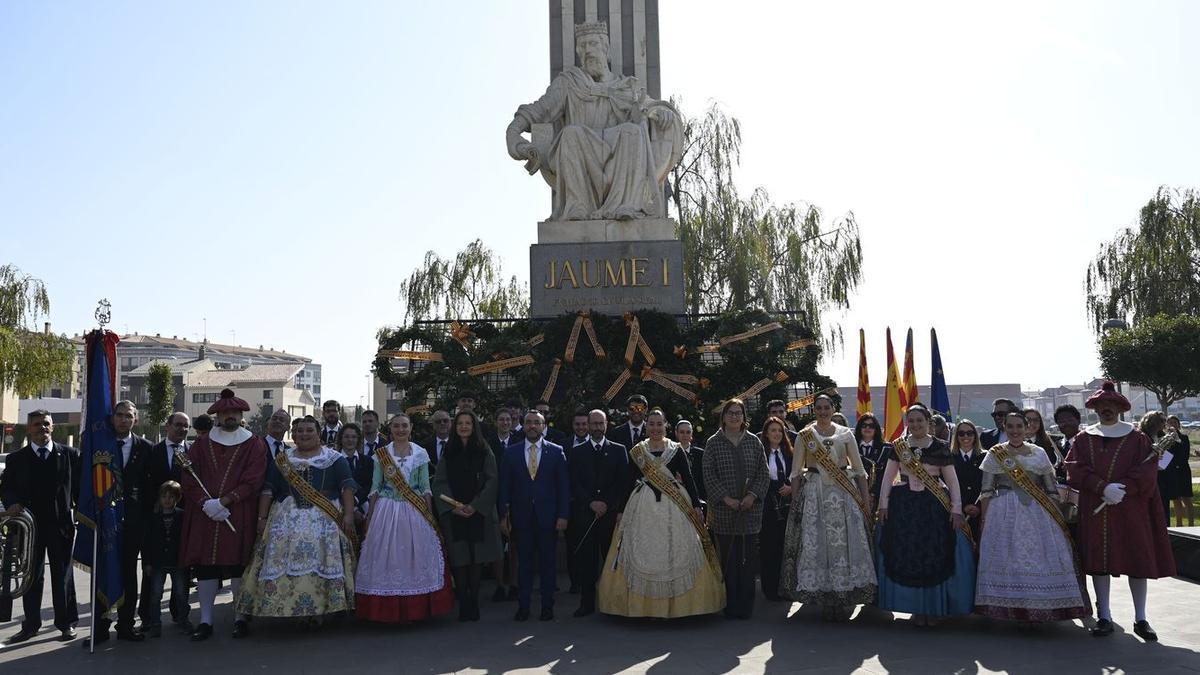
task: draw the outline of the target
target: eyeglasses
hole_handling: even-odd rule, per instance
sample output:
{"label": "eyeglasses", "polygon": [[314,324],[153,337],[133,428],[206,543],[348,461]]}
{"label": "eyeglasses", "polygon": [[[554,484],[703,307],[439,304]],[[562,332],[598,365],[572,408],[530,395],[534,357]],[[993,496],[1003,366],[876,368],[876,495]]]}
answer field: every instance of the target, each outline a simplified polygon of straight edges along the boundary
{"label": "eyeglasses", "polygon": [[957,432],[957,436],[962,437],[972,437],[976,436],[976,432],[972,430],[961,430]]}

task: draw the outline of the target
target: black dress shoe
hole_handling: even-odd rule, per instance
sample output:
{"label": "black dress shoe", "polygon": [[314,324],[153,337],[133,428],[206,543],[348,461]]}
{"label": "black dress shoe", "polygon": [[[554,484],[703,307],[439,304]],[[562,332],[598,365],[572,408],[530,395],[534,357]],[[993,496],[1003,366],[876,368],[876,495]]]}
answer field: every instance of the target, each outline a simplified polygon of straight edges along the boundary
{"label": "black dress shoe", "polygon": [[37,635],[40,629],[32,628],[24,628],[24,627],[6,641],[8,645],[17,644],[26,641]]}
{"label": "black dress shoe", "polygon": [[1157,634],[1146,620],[1135,621],[1134,628],[1135,634],[1149,642],[1158,641]]}
{"label": "black dress shoe", "polygon": [[91,648],[93,641],[97,645],[105,643],[110,639],[110,633],[106,628],[105,630],[96,632],[91,636],[83,640],[82,646],[85,650]]}
{"label": "black dress shoe", "polygon": [[1091,630],[1091,635],[1095,637],[1100,637],[1109,635],[1114,632],[1114,626],[1111,620],[1102,618],[1101,618],[1096,621],[1095,625]]}
{"label": "black dress shoe", "polygon": [[145,635],[133,628],[128,628],[126,629],[117,629],[116,634],[118,640],[137,642],[141,642],[145,640]]}
{"label": "black dress shoe", "polygon": [[249,636],[250,631],[247,622],[243,620],[236,620],[234,623],[234,627],[232,633],[232,637],[235,639],[241,639]]}
{"label": "black dress shoe", "polygon": [[579,618],[589,616],[595,612],[594,606],[582,605],[573,612],[573,617]]}
{"label": "black dress shoe", "polygon": [[531,611],[527,608],[518,608],[514,616],[514,620],[521,622],[528,620]]}
{"label": "black dress shoe", "polygon": [[191,634],[190,639],[197,642],[209,639],[213,633],[213,629],[211,625],[207,623],[200,623]]}
{"label": "black dress shoe", "polygon": [[60,631],[60,641],[64,642],[73,640],[77,637],[77,633],[75,627],[68,627]]}
{"label": "black dress shoe", "polygon": [[552,621],[554,618],[553,610],[550,608],[542,608],[539,618],[540,621]]}

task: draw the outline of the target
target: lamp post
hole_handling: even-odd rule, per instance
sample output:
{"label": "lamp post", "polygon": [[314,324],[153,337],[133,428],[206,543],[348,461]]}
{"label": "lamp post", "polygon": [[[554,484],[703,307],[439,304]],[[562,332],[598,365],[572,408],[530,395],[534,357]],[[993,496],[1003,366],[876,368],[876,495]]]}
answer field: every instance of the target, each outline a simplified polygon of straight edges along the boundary
{"label": "lamp post", "polygon": [[[1118,318],[1108,318],[1102,325],[1102,329],[1106,334],[1112,330],[1128,330],[1128,323],[1122,319]],[[1116,383],[1118,393],[1123,395],[1122,384],[1119,380]],[[1124,420],[1124,413],[1121,413],[1120,419]]]}

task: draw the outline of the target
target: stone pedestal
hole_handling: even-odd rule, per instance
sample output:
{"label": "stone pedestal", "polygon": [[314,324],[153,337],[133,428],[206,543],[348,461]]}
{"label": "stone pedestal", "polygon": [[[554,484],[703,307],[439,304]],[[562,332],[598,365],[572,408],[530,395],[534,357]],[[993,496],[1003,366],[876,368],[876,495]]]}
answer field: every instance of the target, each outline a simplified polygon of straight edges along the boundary
{"label": "stone pedestal", "polygon": [[667,241],[676,239],[676,225],[673,220],[666,218],[647,218],[635,220],[544,221],[538,223],[538,244],[547,244],[591,242],[616,242]]}
{"label": "stone pedestal", "polygon": [[625,221],[546,221],[538,224],[538,243],[530,247],[530,274],[531,308],[534,318],[553,317],[582,310],[592,310],[612,316],[645,308],[672,314],[681,314],[685,311],[682,269],[682,245],[675,237],[675,223],[669,219],[642,219]]}

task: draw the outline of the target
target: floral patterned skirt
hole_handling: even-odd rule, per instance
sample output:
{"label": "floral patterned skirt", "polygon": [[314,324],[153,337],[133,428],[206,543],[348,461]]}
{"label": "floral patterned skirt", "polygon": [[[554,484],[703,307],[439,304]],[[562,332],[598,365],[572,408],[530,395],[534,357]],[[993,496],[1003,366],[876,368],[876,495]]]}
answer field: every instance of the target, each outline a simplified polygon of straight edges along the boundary
{"label": "floral patterned skirt", "polygon": [[257,541],[252,563],[245,571],[236,605],[236,612],[252,616],[277,617],[315,617],[354,610],[354,554],[351,546],[337,526],[326,514],[316,507],[298,508],[290,495],[284,501],[273,504],[265,532]]}
{"label": "floral patterned skirt", "polygon": [[797,601],[825,606],[849,607],[873,602],[876,594],[876,573],[872,556],[871,543],[862,513],[852,497],[841,487],[825,482],[819,475],[807,473],[802,476],[801,489],[793,496],[784,542],[783,568],[781,572],[780,595]]}

